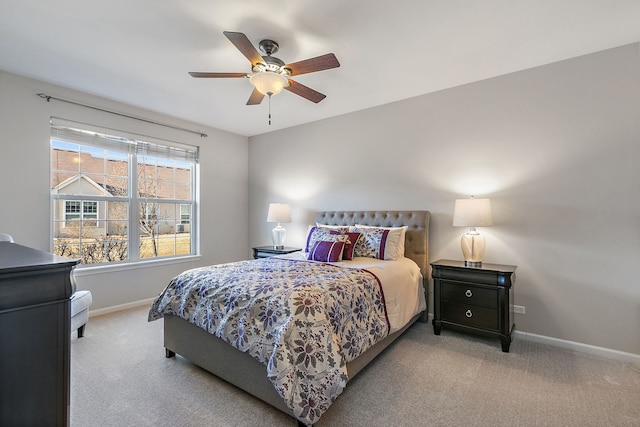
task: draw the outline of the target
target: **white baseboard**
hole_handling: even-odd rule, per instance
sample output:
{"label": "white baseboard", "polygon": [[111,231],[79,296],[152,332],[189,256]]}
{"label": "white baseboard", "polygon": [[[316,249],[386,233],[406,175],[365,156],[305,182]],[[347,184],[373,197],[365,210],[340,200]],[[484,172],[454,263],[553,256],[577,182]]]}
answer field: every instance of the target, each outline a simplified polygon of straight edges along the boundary
{"label": "white baseboard", "polygon": [[596,346],[545,336],[519,331],[514,331],[514,338],[518,338],[529,341],[541,343],[572,350],[627,362],[632,362],[640,365],[640,355],[633,354]]}
{"label": "white baseboard", "polygon": [[[640,355],[620,351],[566,340],[530,333],[515,330],[513,337],[515,339],[520,339],[549,345],[576,351],[622,361],[635,363],[640,365]],[[431,324],[433,319],[433,314],[429,312],[428,319],[428,323]]]}
{"label": "white baseboard", "polygon": [[148,299],[136,301],[124,304],[108,307],[102,309],[92,310],[89,311],[89,317],[92,317],[104,315],[116,312],[139,307],[146,305],[150,307],[155,298],[148,298]]}

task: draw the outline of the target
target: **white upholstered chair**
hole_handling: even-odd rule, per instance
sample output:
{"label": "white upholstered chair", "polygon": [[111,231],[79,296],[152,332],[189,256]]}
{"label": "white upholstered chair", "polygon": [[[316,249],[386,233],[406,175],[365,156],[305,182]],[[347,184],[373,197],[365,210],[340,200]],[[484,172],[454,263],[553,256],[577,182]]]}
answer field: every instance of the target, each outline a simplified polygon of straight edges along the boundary
{"label": "white upholstered chair", "polygon": [[13,243],[14,241],[11,235],[10,235],[6,233],[0,233],[0,241],[5,241]]}
{"label": "white upholstered chair", "polygon": [[89,309],[92,303],[92,295],[90,291],[84,290],[76,290],[76,284],[73,272],[71,274],[71,280],[73,293],[71,297],[71,332],[77,329],[77,338],[83,338],[85,326],[89,318]]}

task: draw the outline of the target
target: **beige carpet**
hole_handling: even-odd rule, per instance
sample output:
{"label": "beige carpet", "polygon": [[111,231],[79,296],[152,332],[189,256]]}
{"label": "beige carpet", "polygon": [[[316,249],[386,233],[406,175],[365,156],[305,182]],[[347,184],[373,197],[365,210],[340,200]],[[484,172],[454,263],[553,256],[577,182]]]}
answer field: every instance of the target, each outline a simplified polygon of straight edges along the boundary
{"label": "beige carpet", "polygon": [[[480,338],[445,330],[440,337],[434,335],[431,325],[417,323],[394,344],[358,375],[316,425],[322,426],[640,426],[640,366],[521,340],[512,342],[510,354],[501,352],[498,340]],[[71,426],[296,426],[293,419],[191,364],[183,358],[165,359],[162,341],[162,321],[146,322],[147,308],[139,308],[89,319],[84,338],[71,340]]]}

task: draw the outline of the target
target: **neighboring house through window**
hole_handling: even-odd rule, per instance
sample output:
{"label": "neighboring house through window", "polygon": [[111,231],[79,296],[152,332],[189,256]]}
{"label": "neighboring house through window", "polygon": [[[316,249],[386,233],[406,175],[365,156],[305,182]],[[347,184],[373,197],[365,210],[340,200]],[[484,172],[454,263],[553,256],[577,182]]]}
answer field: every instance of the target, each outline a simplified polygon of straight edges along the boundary
{"label": "neighboring house through window", "polygon": [[83,226],[97,226],[98,210],[98,201],[79,201],[67,200],[65,203],[65,226],[73,226],[75,221],[82,221]]}
{"label": "neighboring house through window", "polygon": [[191,215],[191,206],[187,204],[183,204],[180,206],[181,210],[181,224],[188,224],[190,223]]}
{"label": "neighboring house through window", "polygon": [[197,222],[193,215],[197,198],[196,187],[196,176],[198,153],[197,147],[161,141],[155,141],[116,131],[105,132],[91,125],[80,125],[52,118],[51,141],[52,251],[57,254],[82,259],[82,263],[87,264],[134,261],[196,254]]}

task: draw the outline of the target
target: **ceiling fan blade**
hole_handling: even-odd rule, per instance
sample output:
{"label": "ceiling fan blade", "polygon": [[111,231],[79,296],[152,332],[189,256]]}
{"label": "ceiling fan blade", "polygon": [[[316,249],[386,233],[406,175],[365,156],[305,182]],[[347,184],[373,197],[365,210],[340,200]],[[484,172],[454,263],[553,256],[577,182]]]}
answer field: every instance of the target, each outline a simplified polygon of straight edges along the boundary
{"label": "ceiling fan blade", "polygon": [[247,73],[237,73],[215,72],[188,72],[192,77],[199,78],[234,78],[247,77]]}
{"label": "ceiling fan blade", "polygon": [[285,89],[315,103],[322,101],[327,96],[323,94],[312,89],[293,80],[289,79],[289,86],[286,86]]}
{"label": "ceiling fan blade", "polygon": [[333,53],[331,53],[320,56],[285,65],[286,68],[291,70],[291,75],[299,75],[339,67],[340,65],[337,59]]}
{"label": "ceiling fan blade", "polygon": [[246,104],[247,105],[259,105],[262,101],[265,95],[260,92],[255,88],[254,89],[249,98]]}
{"label": "ceiling fan blade", "polygon": [[263,63],[264,61],[262,57],[244,33],[224,31],[223,33],[246,58],[251,62],[252,66],[258,63]]}

